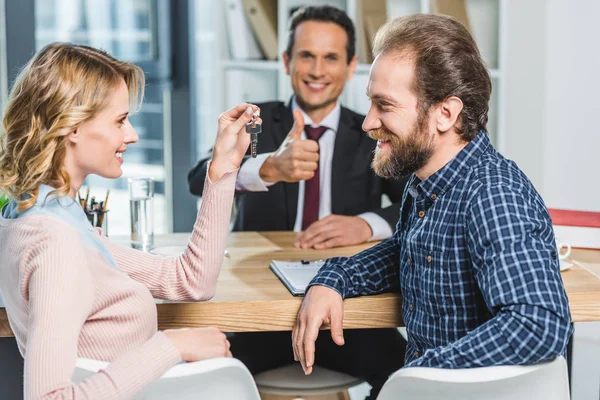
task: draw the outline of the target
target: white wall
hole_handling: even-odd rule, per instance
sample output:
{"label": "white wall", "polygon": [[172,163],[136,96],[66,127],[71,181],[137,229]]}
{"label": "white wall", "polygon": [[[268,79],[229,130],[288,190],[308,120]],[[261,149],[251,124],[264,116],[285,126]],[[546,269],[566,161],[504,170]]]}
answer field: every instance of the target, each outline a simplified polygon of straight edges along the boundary
{"label": "white wall", "polygon": [[542,195],[549,207],[579,209],[600,211],[600,180],[596,176],[600,170],[600,133],[596,125],[595,117],[600,116],[600,80],[600,61],[598,39],[600,35],[600,25],[597,20],[600,10],[600,2],[593,0],[530,0],[526,1],[507,1],[507,55],[505,92],[506,96],[504,153],[519,164],[528,175]]}
{"label": "white wall", "polygon": [[600,132],[597,120],[600,116],[600,58],[599,52],[600,25],[597,20],[600,15],[600,3],[596,0],[548,0],[546,42],[546,128],[547,136],[544,159],[544,193],[550,206],[595,210],[600,211],[600,181],[598,177],[600,152]]}
{"label": "white wall", "polygon": [[499,149],[505,156],[516,161],[541,193],[543,193],[543,142],[544,120],[545,74],[545,27],[544,8],[545,0],[533,0],[516,2],[508,0],[506,4],[506,28],[505,36],[506,60],[504,68],[505,89],[504,135],[503,146]]}

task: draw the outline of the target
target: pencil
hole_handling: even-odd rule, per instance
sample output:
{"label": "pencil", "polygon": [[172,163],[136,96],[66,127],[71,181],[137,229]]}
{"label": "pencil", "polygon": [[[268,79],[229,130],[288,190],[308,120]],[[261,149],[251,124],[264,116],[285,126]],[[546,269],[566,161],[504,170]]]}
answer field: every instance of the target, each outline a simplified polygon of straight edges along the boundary
{"label": "pencil", "polygon": [[102,208],[102,212],[100,214],[98,219],[99,227],[102,227],[104,218],[105,216],[108,200],[110,192],[110,188],[109,190],[108,188],[105,200]]}
{"label": "pencil", "polygon": [[87,208],[88,201],[90,190],[89,185],[87,188],[85,200],[84,204],[85,206],[84,205],[84,210],[88,209]]}
{"label": "pencil", "polygon": [[110,189],[107,189],[107,192],[103,208],[103,211],[107,211],[106,210],[107,205],[110,192]]}
{"label": "pencil", "polygon": [[77,192],[78,198],[78,200],[81,207],[84,211],[84,213],[86,209],[84,200],[81,196],[79,191]]}

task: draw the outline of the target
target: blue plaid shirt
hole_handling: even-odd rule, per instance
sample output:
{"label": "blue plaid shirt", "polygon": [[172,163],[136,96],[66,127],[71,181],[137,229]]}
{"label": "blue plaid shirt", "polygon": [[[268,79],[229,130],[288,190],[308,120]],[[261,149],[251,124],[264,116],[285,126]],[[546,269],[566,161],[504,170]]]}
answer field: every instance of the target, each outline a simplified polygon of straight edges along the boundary
{"label": "blue plaid shirt", "polygon": [[485,133],[481,131],[453,160],[423,182],[413,175],[405,190],[400,218],[393,237],[352,257],[329,259],[310,284],[332,288],[341,294],[343,298],[401,290],[404,322],[409,335],[405,361],[407,366],[450,368],[464,368],[503,365],[532,364],[552,359],[564,353],[572,330],[567,298],[562,282],[553,230],[547,208],[531,183],[512,161],[507,160],[494,149]]}

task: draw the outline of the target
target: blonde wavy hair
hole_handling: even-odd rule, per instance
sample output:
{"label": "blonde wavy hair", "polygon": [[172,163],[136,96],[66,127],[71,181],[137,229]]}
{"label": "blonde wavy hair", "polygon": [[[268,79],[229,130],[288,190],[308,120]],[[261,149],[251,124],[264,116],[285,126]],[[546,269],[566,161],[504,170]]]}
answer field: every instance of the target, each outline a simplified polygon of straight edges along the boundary
{"label": "blonde wavy hair", "polygon": [[118,60],[105,52],[86,46],[67,43],[52,43],[40,50],[21,71],[11,91],[3,119],[0,146],[0,190],[18,202],[18,210],[23,211],[34,205],[37,201],[39,185],[45,184],[56,188],[52,193],[59,197],[68,195],[71,190],[71,181],[64,164],[69,134],[76,130],[80,124],[93,118],[105,107],[118,84],[124,79],[127,86],[133,111],[139,110],[144,95],[144,73],[138,66]]}

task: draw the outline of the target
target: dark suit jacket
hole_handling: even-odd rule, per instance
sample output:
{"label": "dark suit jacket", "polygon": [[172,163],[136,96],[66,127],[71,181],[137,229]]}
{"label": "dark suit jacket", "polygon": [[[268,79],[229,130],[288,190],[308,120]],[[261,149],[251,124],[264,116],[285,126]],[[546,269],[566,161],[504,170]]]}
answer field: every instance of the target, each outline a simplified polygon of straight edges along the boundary
{"label": "dark suit jacket", "polygon": [[[376,175],[370,167],[376,142],[367,136],[361,128],[364,116],[342,107],[339,126],[335,141],[332,165],[331,209],[333,214],[353,216],[366,212],[374,212],[386,220],[393,230],[399,218],[400,203],[407,179],[397,180],[387,180]],[[298,193],[298,183],[277,182],[266,192],[237,192],[236,199],[238,211],[234,227],[235,231],[293,231],[297,211]],[[258,154],[276,151],[292,128],[293,122],[292,109],[281,102],[271,102],[256,105],[260,106],[263,123],[257,149]],[[191,193],[201,196],[207,169],[207,165],[211,158],[210,154],[195,165],[189,173],[188,180]],[[387,194],[393,204],[385,208],[381,208],[381,198],[383,193]]]}

